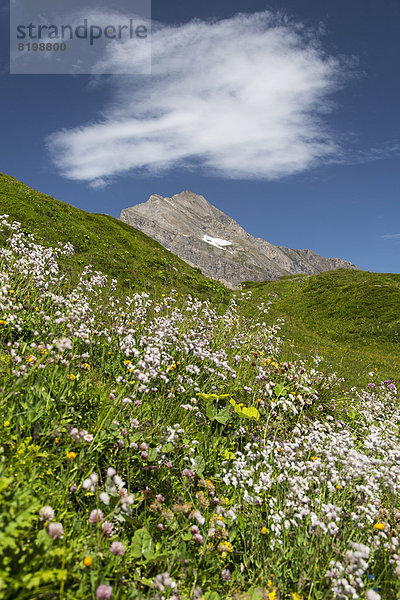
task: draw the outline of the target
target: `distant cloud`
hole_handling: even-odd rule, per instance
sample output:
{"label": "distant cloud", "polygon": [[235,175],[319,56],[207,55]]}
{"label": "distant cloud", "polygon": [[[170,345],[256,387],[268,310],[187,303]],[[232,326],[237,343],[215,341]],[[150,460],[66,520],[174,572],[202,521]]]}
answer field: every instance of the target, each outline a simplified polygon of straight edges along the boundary
{"label": "distant cloud", "polygon": [[389,233],[378,236],[382,239],[387,240],[400,240],[400,233]]}
{"label": "distant cloud", "polygon": [[[324,122],[324,116],[334,108],[329,97],[342,83],[344,68],[339,60],[325,54],[318,41],[318,35],[284,17],[265,12],[249,15],[240,14],[222,21],[195,21],[179,26],[163,26],[156,29],[152,38],[153,72],[151,76],[110,78],[109,83],[114,88],[112,101],[100,119],[73,129],[55,132],[47,140],[47,145],[56,166],[65,177],[88,182],[100,187],[114,177],[126,173],[163,172],[173,168],[201,169],[206,173],[231,178],[275,179],[301,172],[335,156],[339,151],[334,138]],[[115,73],[126,72],[136,59],[127,44],[111,45],[105,64]]]}
{"label": "distant cloud", "polygon": [[373,147],[365,149],[356,150],[348,149],[329,160],[330,163],[337,164],[355,165],[362,164],[399,157],[400,155],[400,143],[397,141],[393,142],[389,142],[384,144],[379,147]]}
{"label": "distant cloud", "polygon": [[373,147],[368,151],[367,156],[371,161],[376,160],[380,160],[392,157],[399,156],[400,154],[400,142],[393,142],[380,147]]}

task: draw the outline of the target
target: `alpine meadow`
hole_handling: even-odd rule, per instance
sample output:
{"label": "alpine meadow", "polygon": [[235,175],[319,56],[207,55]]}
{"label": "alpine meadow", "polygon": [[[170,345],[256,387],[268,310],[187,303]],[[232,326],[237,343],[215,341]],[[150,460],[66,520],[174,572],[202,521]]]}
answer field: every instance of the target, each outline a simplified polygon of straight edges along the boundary
{"label": "alpine meadow", "polygon": [[31,189],[10,176],[0,175],[1,248],[0,253],[0,598],[7,600],[147,600],[262,600],[395,599],[400,593],[400,490],[399,319],[400,276],[342,269],[314,275],[296,275],[259,283],[248,282],[235,292],[210,279],[128,224],[104,215],[86,213]]}

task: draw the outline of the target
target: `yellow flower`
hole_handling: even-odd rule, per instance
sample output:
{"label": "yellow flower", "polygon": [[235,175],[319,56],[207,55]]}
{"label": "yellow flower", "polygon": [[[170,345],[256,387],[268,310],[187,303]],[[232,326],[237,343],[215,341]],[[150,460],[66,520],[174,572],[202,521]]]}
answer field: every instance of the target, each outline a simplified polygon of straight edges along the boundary
{"label": "yellow flower", "polygon": [[385,524],[383,523],[376,523],[374,526],[375,529],[380,530],[384,530],[385,528]]}
{"label": "yellow flower", "polygon": [[75,452],[71,451],[67,451],[66,454],[66,458],[69,460],[74,460],[72,459],[76,458],[77,454]]}
{"label": "yellow flower", "polygon": [[32,444],[28,446],[28,450],[38,452],[40,451],[40,447],[37,445]]}
{"label": "yellow flower", "polygon": [[267,528],[268,527],[264,526],[261,529],[261,533],[262,535],[266,535],[267,533]]}
{"label": "yellow flower", "polygon": [[92,561],[93,562],[91,557],[90,556],[86,556],[83,561],[83,562],[86,567],[90,567],[92,565]]}
{"label": "yellow flower", "polygon": [[0,325],[5,325],[6,323],[6,321],[2,319],[0,321]]}
{"label": "yellow flower", "polygon": [[297,593],[293,593],[291,594],[293,599],[294,600],[302,600],[302,597]]}
{"label": "yellow flower", "polygon": [[67,379],[71,380],[69,381],[74,381],[76,379],[76,375],[75,375],[71,373],[72,374],[67,374]]}
{"label": "yellow flower", "polygon": [[4,427],[9,427],[10,426],[10,422],[9,421],[5,421],[4,423]]}
{"label": "yellow flower", "polygon": [[225,554],[225,557],[227,552],[233,552],[233,548],[232,544],[228,541],[224,541],[219,544],[217,550],[222,554],[220,555]]}
{"label": "yellow flower", "polygon": [[57,436],[54,440],[55,444],[58,444],[59,440]]}
{"label": "yellow flower", "polygon": [[275,600],[277,599],[276,590],[274,589],[268,593],[268,599],[271,600]]}
{"label": "yellow flower", "polygon": [[14,290],[10,289],[9,292],[9,294],[14,294],[15,293]]}

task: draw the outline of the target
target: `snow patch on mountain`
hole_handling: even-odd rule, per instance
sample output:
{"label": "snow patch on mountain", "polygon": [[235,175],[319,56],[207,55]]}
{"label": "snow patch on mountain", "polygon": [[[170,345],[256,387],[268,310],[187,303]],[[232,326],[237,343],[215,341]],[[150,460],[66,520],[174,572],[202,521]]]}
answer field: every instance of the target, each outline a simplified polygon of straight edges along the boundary
{"label": "snow patch on mountain", "polygon": [[218,248],[222,250],[225,250],[227,246],[231,246],[232,242],[220,238],[216,238],[206,235],[204,235],[202,239],[202,241],[203,241]]}

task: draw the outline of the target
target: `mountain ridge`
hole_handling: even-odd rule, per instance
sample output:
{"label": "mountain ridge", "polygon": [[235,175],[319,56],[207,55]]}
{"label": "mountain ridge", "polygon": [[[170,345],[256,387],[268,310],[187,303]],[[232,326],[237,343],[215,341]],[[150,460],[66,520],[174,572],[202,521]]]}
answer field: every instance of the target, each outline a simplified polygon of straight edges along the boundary
{"label": "mountain ridge", "polygon": [[245,281],[256,281],[275,280],[284,275],[297,274],[312,275],[341,268],[358,269],[351,262],[336,258],[325,258],[308,249],[303,250],[293,249],[283,246],[275,246],[262,238],[255,238],[232,218],[221,211],[200,195],[187,190],[170,197],[164,197],[158,194],[152,194],[147,201],[122,210],[120,219],[151,237],[189,264],[200,269],[204,275],[220,281],[225,285],[234,289],[239,287]]}

